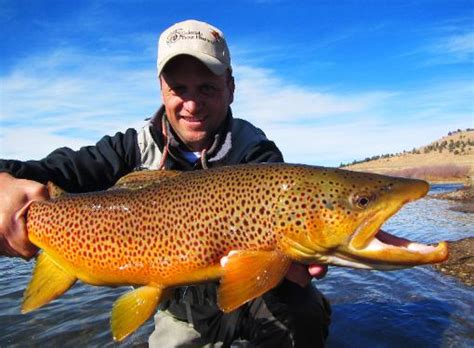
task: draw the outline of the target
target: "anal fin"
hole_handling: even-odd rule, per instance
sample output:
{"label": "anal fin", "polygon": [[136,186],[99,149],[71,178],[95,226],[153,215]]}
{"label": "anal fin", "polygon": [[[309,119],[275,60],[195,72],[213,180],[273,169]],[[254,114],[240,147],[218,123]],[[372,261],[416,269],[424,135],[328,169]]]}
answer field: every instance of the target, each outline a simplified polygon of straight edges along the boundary
{"label": "anal fin", "polygon": [[127,293],[121,296],[114,304],[111,317],[111,327],[114,340],[121,341],[136,330],[156,311],[156,308],[161,299],[163,292],[162,288],[151,286],[143,286]]}
{"label": "anal fin", "polygon": [[52,260],[52,258],[43,250],[37,258],[35,267],[32,276],[32,278],[24,294],[22,308],[22,313],[27,313],[40,307],[58,297],[68,290],[75,282],[77,278],[67,272]]}
{"label": "anal fin", "polygon": [[246,250],[242,251],[232,251],[222,264],[224,269],[218,292],[218,306],[225,312],[229,312],[249,301],[260,296],[277,285],[285,275],[291,263],[290,259],[278,251],[257,251]]}

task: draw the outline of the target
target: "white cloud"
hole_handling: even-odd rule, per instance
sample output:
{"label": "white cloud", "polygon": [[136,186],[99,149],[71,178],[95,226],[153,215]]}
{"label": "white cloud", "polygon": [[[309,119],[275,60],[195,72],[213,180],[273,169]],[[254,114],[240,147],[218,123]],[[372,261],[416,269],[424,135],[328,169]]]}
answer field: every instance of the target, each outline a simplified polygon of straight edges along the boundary
{"label": "white cloud", "polygon": [[26,160],[43,158],[47,154],[53,150],[60,147],[67,146],[75,149],[91,143],[85,139],[74,137],[58,135],[53,134],[58,130],[56,128],[36,127],[8,127],[0,132],[1,158],[8,159],[17,159]]}
{"label": "white cloud", "polygon": [[349,163],[356,159],[358,160],[375,155],[379,155],[400,152],[424,145],[446,134],[448,130],[454,130],[460,128],[466,128],[466,124],[461,122],[457,123],[446,122],[423,125],[416,121],[402,124],[389,124],[380,120],[365,121],[364,119],[358,119],[353,122],[337,123],[321,126],[316,125],[288,127],[265,127],[266,134],[278,143],[285,156],[285,160],[290,162],[320,165],[337,166],[341,163]]}
{"label": "white cloud", "polygon": [[472,64],[472,60],[474,53],[474,32],[469,32],[465,33],[443,36],[426,49],[431,55],[427,62],[429,64],[454,64],[465,63]]}
{"label": "white cloud", "polygon": [[[235,68],[237,85],[236,98],[233,107],[235,116],[247,119],[263,129],[281,148],[287,161],[323,165],[334,165],[378,154],[398,152],[426,144],[454,129],[473,127],[472,82],[458,82],[409,91],[362,90],[342,93],[328,88],[301,86],[289,83],[272,71],[236,64]],[[159,105],[159,93],[153,60],[149,65],[134,64],[134,57],[125,55],[96,56],[74,50],[61,50],[39,57],[32,57],[18,64],[11,72],[0,78],[1,117],[0,140],[0,158],[34,159],[42,157],[57,147],[66,146],[74,148],[95,142],[103,135],[143,125],[143,118],[152,114]]]}
{"label": "white cloud", "polygon": [[59,146],[67,146],[76,148],[81,145],[94,143],[102,135],[114,133],[132,126],[139,126],[144,118],[151,115],[160,104],[159,89],[153,65],[148,68],[131,68],[122,66],[127,57],[106,56],[95,57],[77,52],[66,50],[43,56],[29,59],[19,63],[10,73],[0,79],[0,116],[1,121],[0,140],[0,157],[7,158],[29,159],[42,157]]}
{"label": "white cloud", "polygon": [[445,44],[445,46],[449,51],[457,53],[463,53],[470,54],[474,53],[474,33],[472,32],[466,34],[454,36],[449,38]]}
{"label": "white cloud", "polygon": [[273,122],[296,123],[307,121],[311,122],[316,118],[324,118],[364,111],[394,94],[390,92],[378,91],[364,93],[340,94],[310,90],[301,86],[288,84],[268,70],[243,66],[238,66],[234,69],[237,73],[236,80],[237,87],[236,110],[242,110],[245,115],[254,121],[263,122]]}

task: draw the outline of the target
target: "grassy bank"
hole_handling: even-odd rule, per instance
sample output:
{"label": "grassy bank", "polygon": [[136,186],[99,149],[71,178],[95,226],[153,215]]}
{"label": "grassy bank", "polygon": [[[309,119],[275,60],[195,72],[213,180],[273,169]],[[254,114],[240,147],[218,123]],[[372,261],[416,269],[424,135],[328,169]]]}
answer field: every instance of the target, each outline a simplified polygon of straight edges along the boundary
{"label": "grassy bank", "polygon": [[385,174],[402,177],[422,179],[427,181],[436,183],[441,182],[460,182],[465,183],[469,182],[469,176],[470,168],[464,165],[446,164],[439,165],[433,165],[405,168],[397,170],[388,170]]}

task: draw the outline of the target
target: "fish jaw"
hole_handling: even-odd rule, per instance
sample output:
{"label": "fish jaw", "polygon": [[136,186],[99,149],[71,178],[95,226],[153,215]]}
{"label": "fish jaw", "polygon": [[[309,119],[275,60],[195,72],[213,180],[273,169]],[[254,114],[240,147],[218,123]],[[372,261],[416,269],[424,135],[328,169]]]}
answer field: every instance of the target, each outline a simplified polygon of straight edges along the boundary
{"label": "fish jaw", "polygon": [[366,269],[385,270],[392,270],[427,264],[439,263],[445,261],[448,257],[448,247],[446,242],[440,242],[435,246],[427,245],[411,241],[407,239],[397,237],[379,229],[367,245],[360,249],[356,249],[350,246],[337,251],[332,255],[325,256],[325,262],[335,265]]}

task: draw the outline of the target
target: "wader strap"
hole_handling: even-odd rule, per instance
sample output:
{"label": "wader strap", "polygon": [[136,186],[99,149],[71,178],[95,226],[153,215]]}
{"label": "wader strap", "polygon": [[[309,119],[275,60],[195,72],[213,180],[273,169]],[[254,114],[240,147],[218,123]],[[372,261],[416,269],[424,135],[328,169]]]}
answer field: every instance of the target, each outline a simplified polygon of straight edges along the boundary
{"label": "wader strap", "polygon": [[190,287],[186,287],[184,290],[182,298],[182,303],[184,303],[186,312],[186,316],[188,323],[188,324],[190,327],[194,327],[194,324],[192,316],[191,305],[186,297],[186,294],[189,288]]}

